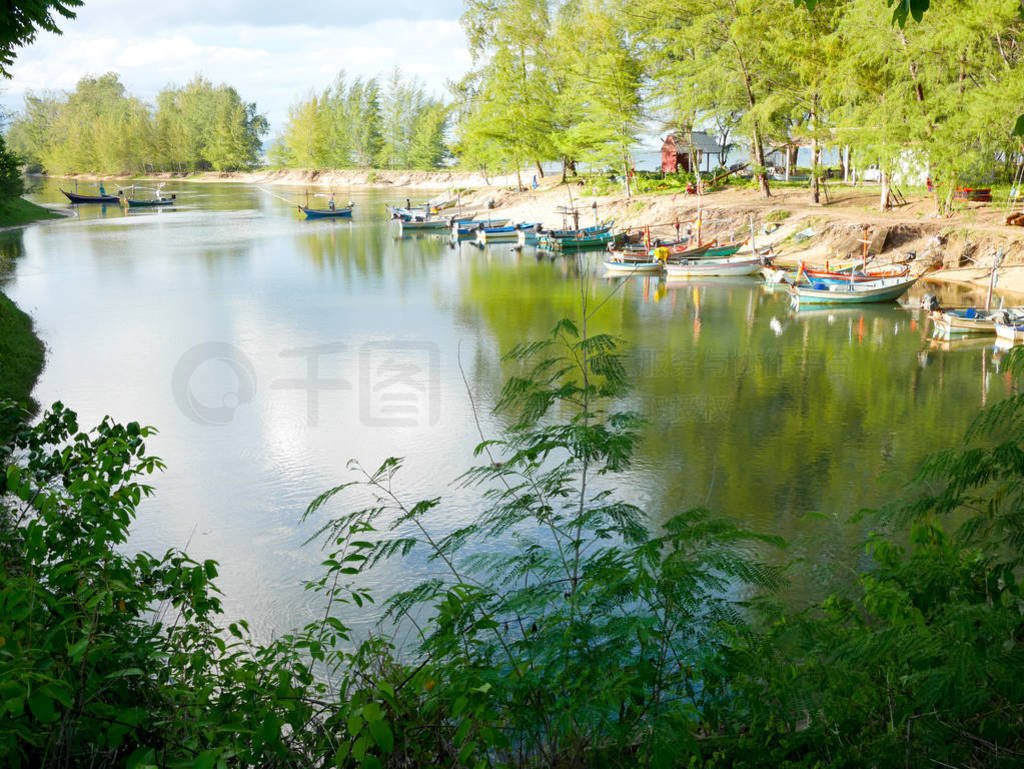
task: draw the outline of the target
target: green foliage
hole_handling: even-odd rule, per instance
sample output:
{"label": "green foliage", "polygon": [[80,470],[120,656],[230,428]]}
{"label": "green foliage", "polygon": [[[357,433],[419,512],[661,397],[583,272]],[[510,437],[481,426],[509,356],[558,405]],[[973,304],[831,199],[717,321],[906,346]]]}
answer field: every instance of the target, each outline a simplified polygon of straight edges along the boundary
{"label": "green foliage", "polygon": [[256,104],[243,102],[234,88],[226,85],[215,86],[199,75],[183,87],[170,86],[158,94],[156,109],[127,93],[116,74],[108,73],[99,77],[83,77],[72,93],[26,93],[24,111],[13,120],[8,136],[12,149],[29,162],[52,173],[96,172],[101,173],[137,173],[156,170],[178,171],[251,169],[261,161],[261,138],[269,130],[265,117],[257,112]]}
{"label": "green foliage", "polygon": [[10,69],[16,56],[15,49],[33,42],[39,30],[60,34],[55,14],[68,19],[76,18],[73,9],[83,5],[83,0],[12,0],[5,3],[4,12],[0,20],[0,75],[7,78],[11,77]]}
{"label": "green foliage", "polygon": [[[501,436],[481,441],[460,485],[481,490],[478,515],[453,531],[436,526],[443,497],[406,502],[397,488],[402,462],[393,458],[318,496],[305,513],[324,548],[323,570],[307,587],[324,601],[321,619],[262,646],[222,614],[215,585],[216,565],[172,550],[161,557],[121,553],[138,503],[152,492],[145,479],[163,465],[144,448],[150,429],[104,421],[92,432],[80,432],[75,416],[58,403],[33,427],[21,425],[0,452],[0,761],[4,766],[498,766],[806,767],[1015,766],[1024,752],[1024,594],[1024,393],[983,410],[961,446],[934,455],[898,501],[851,521],[864,536],[864,566],[832,597],[799,611],[786,604],[782,569],[765,565],[759,556],[784,544],[698,509],[684,510],[656,528],[638,507],[616,498],[615,490],[633,455],[641,422],[624,404],[631,402],[627,364],[614,337],[587,330],[594,315],[584,295],[580,324],[565,319],[539,341],[519,344],[504,359],[512,372],[495,405]],[[383,624],[357,647],[335,609],[342,604],[367,609],[375,600],[364,584],[369,573],[422,555],[432,569],[428,577],[383,601]],[[325,520],[322,513],[352,495],[370,504]],[[1003,361],[1016,374],[1024,365],[1020,347]]]}
{"label": "green foliage", "polygon": [[24,182],[19,165],[18,158],[8,150],[4,139],[0,135],[0,200],[18,197],[24,192]]}
{"label": "green foliage", "polygon": [[[0,400],[9,400],[15,402],[17,410],[34,411],[36,406],[30,394],[44,363],[44,348],[40,339],[35,335],[31,318],[23,312],[5,295],[0,292],[0,390]],[[21,416],[10,416],[6,420],[0,420],[0,440],[4,440]]]}
{"label": "green foliage", "polygon": [[[585,336],[575,324],[563,320],[546,340],[515,347],[506,358],[522,371],[508,380],[496,409],[511,423],[502,438],[483,441],[476,450],[483,463],[461,476],[464,484],[484,488],[484,507],[474,521],[452,532],[433,531],[431,511],[444,503],[438,498],[407,505],[393,489],[401,461],[390,458],[374,472],[362,472],[361,484],[377,494],[377,505],[327,522],[321,531],[335,581],[420,549],[439,567],[438,575],[390,598],[384,606],[400,637],[407,624],[417,640],[418,658],[409,665],[427,680],[424,713],[447,713],[420,749],[434,764],[444,746],[464,764],[491,761],[498,765],[677,765],[682,756],[700,754],[701,712],[725,696],[725,686],[708,687],[709,669],[724,663],[714,650],[747,632],[736,602],[727,597],[734,585],[769,590],[779,585],[779,574],[744,553],[744,544],[762,540],[700,509],[681,513],[653,536],[640,509],[614,498],[612,476],[628,467],[639,424],[636,414],[609,409],[626,390],[625,370],[614,339],[605,335]],[[310,516],[351,484],[327,491],[310,506]],[[420,721],[396,724],[407,732]]]}
{"label": "green foliage", "polygon": [[289,111],[289,120],[271,150],[271,162],[282,167],[297,168],[360,168],[372,167],[428,170],[442,167],[448,156],[445,139],[448,122],[448,109],[441,101],[428,96],[423,85],[417,80],[408,81],[396,68],[383,90],[376,78],[366,81],[358,78],[347,85],[344,72],[339,73],[332,87],[292,106]]}

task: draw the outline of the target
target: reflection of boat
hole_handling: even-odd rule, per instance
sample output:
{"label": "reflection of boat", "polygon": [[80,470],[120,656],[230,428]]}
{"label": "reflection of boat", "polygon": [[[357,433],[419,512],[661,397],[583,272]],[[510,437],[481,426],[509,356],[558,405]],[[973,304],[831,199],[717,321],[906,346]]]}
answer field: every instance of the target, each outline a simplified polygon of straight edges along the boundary
{"label": "reflection of boat", "polygon": [[81,204],[96,203],[100,204],[113,203],[119,203],[121,198],[117,195],[109,195],[105,194],[95,195],[82,195],[66,191],[62,188],[59,189],[69,200],[72,204]]}
{"label": "reflection of boat", "polygon": [[908,291],[911,286],[918,280],[914,278],[891,278],[851,285],[842,285],[838,284],[828,285],[815,283],[809,286],[793,285],[788,289],[791,296],[798,305],[805,304],[837,304],[887,302],[894,301]]}
{"label": "reflection of boat", "polygon": [[932,338],[928,339],[929,348],[948,352],[960,350],[974,350],[989,347],[992,343],[991,339],[977,336],[966,336],[966,337],[950,339]]}
{"label": "reflection of boat", "polygon": [[685,288],[737,289],[750,290],[757,285],[745,276],[701,276],[696,278],[674,279],[670,277],[666,279],[666,286],[674,290]]}
{"label": "reflection of boat", "polygon": [[668,263],[665,268],[668,276],[672,278],[685,278],[705,276],[749,276],[759,271],[764,263],[759,256],[749,255],[717,259],[697,259],[680,263]]}

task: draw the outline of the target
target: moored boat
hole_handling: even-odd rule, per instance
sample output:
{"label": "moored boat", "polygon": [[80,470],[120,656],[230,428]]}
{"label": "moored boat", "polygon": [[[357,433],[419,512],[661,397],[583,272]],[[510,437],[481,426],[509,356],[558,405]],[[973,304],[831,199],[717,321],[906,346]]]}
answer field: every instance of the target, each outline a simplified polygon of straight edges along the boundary
{"label": "moored boat", "polygon": [[62,188],[59,189],[69,200],[72,204],[96,204],[119,203],[121,199],[119,195],[109,195],[104,193],[102,186],[100,195],[81,195],[77,193],[68,192]]}
{"label": "moored boat", "polygon": [[1024,307],[1007,308],[991,311],[981,310],[971,307],[933,311],[929,316],[933,324],[933,333],[938,336],[981,335],[996,333],[996,322],[1008,325],[1024,322]]}
{"label": "moored boat", "polygon": [[604,265],[608,274],[660,274],[664,268],[663,262],[657,260],[648,262],[626,261],[620,261],[612,259],[604,260]]}
{"label": "moored boat", "polygon": [[297,206],[298,210],[304,214],[307,219],[332,218],[351,218],[354,203],[350,203],[346,206],[337,208],[317,209],[301,205]]}
{"label": "moored boat", "polygon": [[745,276],[752,275],[760,271],[764,265],[763,259],[755,255],[744,255],[718,258],[707,258],[668,263],[665,267],[668,278],[685,278],[711,276]]}
{"label": "moored boat", "polygon": [[844,285],[816,283],[809,285],[791,285],[788,290],[797,306],[805,304],[838,304],[887,302],[894,301],[908,291],[919,278],[885,278],[874,281]]}
{"label": "moored boat", "polygon": [[149,199],[144,199],[122,198],[123,202],[126,208],[139,208],[165,206],[174,205],[176,202],[176,196],[172,195],[169,197],[161,197]]}
{"label": "moored boat", "polygon": [[520,224],[498,227],[483,227],[477,230],[476,237],[476,242],[482,246],[490,243],[518,241],[520,232],[533,231],[537,231],[540,226],[538,223],[524,223]]}
{"label": "moored boat", "polygon": [[998,321],[994,324],[995,333],[998,339],[1006,340],[1015,344],[1024,343],[1024,321],[1006,323]]}
{"label": "moored boat", "polygon": [[554,238],[543,234],[539,240],[540,247],[548,250],[559,251],[571,251],[596,250],[605,248],[614,241],[615,237],[609,230],[609,232],[580,235],[572,237]]}
{"label": "moored boat", "polygon": [[810,282],[835,283],[861,283],[879,279],[905,277],[909,272],[909,265],[905,265],[892,270],[863,272],[849,271],[834,271],[824,270],[803,266],[803,274]]}

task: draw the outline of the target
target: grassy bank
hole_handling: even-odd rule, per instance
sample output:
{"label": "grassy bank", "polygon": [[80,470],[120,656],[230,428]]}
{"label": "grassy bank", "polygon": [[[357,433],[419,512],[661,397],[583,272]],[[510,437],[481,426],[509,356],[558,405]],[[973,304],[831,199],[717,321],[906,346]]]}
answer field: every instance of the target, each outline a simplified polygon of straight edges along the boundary
{"label": "grassy bank", "polygon": [[18,226],[41,220],[60,219],[60,215],[46,208],[37,205],[19,197],[0,199],[0,227]]}
{"label": "grassy bank", "polygon": [[44,345],[34,332],[32,319],[0,292],[0,399],[11,399],[34,411],[37,405],[31,397],[31,391],[43,367],[44,359]]}

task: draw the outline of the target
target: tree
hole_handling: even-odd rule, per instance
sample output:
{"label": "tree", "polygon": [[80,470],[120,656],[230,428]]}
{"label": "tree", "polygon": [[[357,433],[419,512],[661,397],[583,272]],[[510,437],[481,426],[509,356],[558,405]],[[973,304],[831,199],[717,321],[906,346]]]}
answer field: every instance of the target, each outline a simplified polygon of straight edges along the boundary
{"label": "tree", "polygon": [[15,49],[33,42],[39,29],[57,34],[61,34],[55,14],[67,19],[74,19],[76,14],[72,9],[82,6],[84,0],[9,0],[5,5],[4,11],[0,18],[0,75],[10,78],[11,74],[10,69],[16,56]]}

